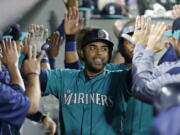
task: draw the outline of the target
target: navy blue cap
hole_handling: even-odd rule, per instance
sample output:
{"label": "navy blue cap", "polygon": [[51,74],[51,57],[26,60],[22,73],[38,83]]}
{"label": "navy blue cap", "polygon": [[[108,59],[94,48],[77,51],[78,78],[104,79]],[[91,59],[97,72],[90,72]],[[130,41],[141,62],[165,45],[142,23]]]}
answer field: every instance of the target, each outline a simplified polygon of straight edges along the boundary
{"label": "navy blue cap", "polygon": [[82,45],[81,48],[82,48],[86,45],[90,43],[100,41],[106,43],[108,46],[109,44],[109,47],[113,48],[114,45],[113,42],[112,42],[108,32],[106,30],[98,28],[94,28],[96,29],[93,29],[86,33],[82,41]]}
{"label": "navy blue cap", "polygon": [[122,14],[122,7],[119,5],[115,3],[110,3],[106,4],[100,13],[102,16],[102,17],[107,18],[123,18],[124,16]]}
{"label": "navy blue cap", "polygon": [[12,24],[11,26],[7,28],[3,34],[3,36],[12,36],[12,39],[15,40],[20,40],[22,33],[19,25],[17,24]]}

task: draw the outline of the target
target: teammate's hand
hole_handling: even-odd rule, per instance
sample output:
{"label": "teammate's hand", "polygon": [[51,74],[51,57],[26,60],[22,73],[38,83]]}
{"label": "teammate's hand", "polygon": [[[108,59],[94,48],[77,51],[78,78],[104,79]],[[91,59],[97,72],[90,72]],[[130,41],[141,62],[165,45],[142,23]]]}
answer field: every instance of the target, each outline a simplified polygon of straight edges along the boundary
{"label": "teammate's hand", "polygon": [[37,25],[33,24],[29,26],[30,40],[29,46],[30,45],[35,45],[37,49],[37,52],[40,52],[41,50],[42,45],[45,43],[48,36],[48,29],[47,29],[42,25]]}
{"label": "teammate's hand", "polygon": [[47,117],[42,121],[43,126],[50,132],[47,132],[51,134],[49,135],[54,135],[56,132],[56,124],[49,116],[45,116]]}
{"label": "teammate's hand", "polygon": [[173,19],[177,19],[176,18],[180,17],[180,3],[179,5],[175,5],[173,6],[172,15]]}
{"label": "teammate's hand", "polygon": [[68,14],[66,13],[65,12],[64,19],[64,30],[66,35],[73,35],[77,33],[82,25],[84,21],[84,20],[79,18],[79,10],[78,12],[77,8],[73,7],[74,8],[69,8]]}
{"label": "teammate's hand", "polygon": [[40,74],[40,62],[43,57],[45,52],[43,50],[37,58],[36,55],[36,50],[35,46],[29,46],[28,55],[28,59],[27,59],[24,61],[23,70],[24,75],[26,75],[30,73]]}
{"label": "teammate's hand", "polygon": [[6,65],[8,67],[13,65],[14,67],[14,65],[17,66],[18,64],[19,54],[17,49],[17,45],[16,42],[10,39],[4,39],[1,44],[1,50],[2,48],[1,53],[1,59],[2,63]]}
{"label": "teammate's hand", "polygon": [[57,31],[55,32],[53,32],[51,36],[48,40],[49,43],[51,44],[48,50],[47,51],[48,57],[50,58],[54,58],[58,56],[59,52],[60,44],[61,46],[63,38],[61,37],[59,32]]}
{"label": "teammate's hand", "polygon": [[141,16],[142,17],[138,16],[136,19],[135,25],[135,29],[132,39],[133,40],[135,44],[140,44],[147,45],[147,43],[149,35],[151,23],[151,18],[149,17],[145,18],[147,17]]}
{"label": "teammate's hand", "polygon": [[165,46],[163,45],[165,45],[162,40],[164,32],[165,32],[166,28],[165,24],[162,22],[158,22],[157,24],[153,24],[151,27],[151,29],[147,45],[147,49],[154,51],[158,51],[162,50]]}

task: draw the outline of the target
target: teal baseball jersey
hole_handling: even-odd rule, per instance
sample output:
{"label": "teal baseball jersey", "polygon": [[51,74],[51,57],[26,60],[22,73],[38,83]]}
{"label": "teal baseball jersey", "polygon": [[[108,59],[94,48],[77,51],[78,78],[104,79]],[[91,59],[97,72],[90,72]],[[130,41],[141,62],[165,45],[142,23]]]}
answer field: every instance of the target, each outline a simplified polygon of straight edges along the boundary
{"label": "teal baseball jersey", "polygon": [[[122,135],[147,135],[149,134],[149,130],[153,119],[152,112],[153,108],[152,106],[142,102],[139,100],[133,97],[130,97],[127,103],[126,114],[125,112],[124,129],[124,134]],[[123,64],[107,64],[105,68],[108,70],[112,71],[121,70],[129,69],[129,67]]]}
{"label": "teal baseball jersey", "polygon": [[60,109],[59,115],[61,127],[61,134],[64,135],[119,135],[123,134],[124,127],[123,126],[126,109],[126,104],[128,99],[131,95],[128,90],[128,83],[129,71],[127,70],[110,71],[106,71],[95,77],[91,78],[87,78],[84,74],[84,70],[63,70],[60,69],[56,70],[46,70],[48,79],[46,87],[45,94],[52,94],[59,99]]}
{"label": "teal baseball jersey", "polygon": [[138,100],[133,97],[131,97],[128,101],[126,113],[124,127],[124,135],[147,135],[149,134],[149,130],[153,119],[152,114],[152,106],[142,102]]}

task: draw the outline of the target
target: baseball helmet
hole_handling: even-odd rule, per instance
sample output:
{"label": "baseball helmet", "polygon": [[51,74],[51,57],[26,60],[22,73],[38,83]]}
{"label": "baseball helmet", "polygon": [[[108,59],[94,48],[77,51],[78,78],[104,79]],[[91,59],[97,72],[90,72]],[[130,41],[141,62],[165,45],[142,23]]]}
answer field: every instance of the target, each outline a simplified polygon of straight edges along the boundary
{"label": "baseball helmet", "polygon": [[20,40],[21,36],[22,36],[22,32],[19,25],[17,24],[13,24],[7,28],[3,34],[3,36],[8,36],[6,35],[11,36],[12,36],[12,39],[15,40]]}
{"label": "baseball helmet", "polygon": [[111,40],[109,33],[105,30],[100,28],[95,28],[91,30],[85,34],[83,40],[82,39],[81,49],[85,47],[87,45],[93,42],[97,42],[99,41],[104,43],[108,45],[109,49],[109,61],[110,61],[112,54],[112,52],[114,44]]}
{"label": "baseball helmet", "polygon": [[122,35],[124,34],[133,35],[133,34],[135,30],[135,26],[133,25],[129,25],[124,27],[122,27],[124,28],[120,31],[118,39],[119,39],[118,51],[121,53],[124,58],[125,58],[126,62],[131,62],[132,60],[128,57],[123,45],[124,41],[128,39],[125,39]]}

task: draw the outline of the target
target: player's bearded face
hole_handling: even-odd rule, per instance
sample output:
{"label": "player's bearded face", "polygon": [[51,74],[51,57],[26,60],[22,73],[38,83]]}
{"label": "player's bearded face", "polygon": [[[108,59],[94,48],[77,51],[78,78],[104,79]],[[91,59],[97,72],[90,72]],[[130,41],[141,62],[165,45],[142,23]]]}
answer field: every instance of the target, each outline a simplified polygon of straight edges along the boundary
{"label": "player's bearded face", "polygon": [[108,45],[104,44],[106,43],[100,42],[94,42],[92,43],[91,43],[87,45],[83,48],[83,57],[85,64],[85,68],[91,72],[94,73],[98,73],[102,71],[103,69],[104,71],[104,66],[108,63],[109,55],[109,49]]}

